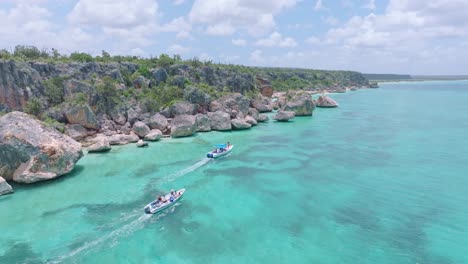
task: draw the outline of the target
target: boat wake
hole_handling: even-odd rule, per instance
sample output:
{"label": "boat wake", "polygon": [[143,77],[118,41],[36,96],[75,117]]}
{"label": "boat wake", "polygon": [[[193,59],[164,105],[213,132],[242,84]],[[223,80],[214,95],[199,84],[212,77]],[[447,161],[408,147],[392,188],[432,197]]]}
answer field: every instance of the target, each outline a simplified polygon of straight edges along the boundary
{"label": "boat wake", "polygon": [[[99,238],[85,243],[81,246],[71,251],[66,254],[59,257],[54,260],[49,261],[45,262],[51,264],[61,263],[81,253],[85,252],[89,250],[97,247],[105,242],[111,245],[111,247],[117,245],[119,240],[123,236],[128,236],[132,234],[138,230],[143,228],[146,221],[147,221],[154,215],[148,214],[143,214],[136,219],[129,223]],[[169,213],[174,211],[175,207],[179,204],[175,204],[168,213],[161,213],[151,219],[153,223],[154,222],[165,216]]]}
{"label": "boat wake", "polygon": [[177,179],[178,178],[183,176],[191,172],[192,172],[201,167],[207,163],[212,159],[209,158],[205,158],[188,167],[178,171],[165,177],[161,178],[158,179],[158,182],[164,183],[171,182]]}

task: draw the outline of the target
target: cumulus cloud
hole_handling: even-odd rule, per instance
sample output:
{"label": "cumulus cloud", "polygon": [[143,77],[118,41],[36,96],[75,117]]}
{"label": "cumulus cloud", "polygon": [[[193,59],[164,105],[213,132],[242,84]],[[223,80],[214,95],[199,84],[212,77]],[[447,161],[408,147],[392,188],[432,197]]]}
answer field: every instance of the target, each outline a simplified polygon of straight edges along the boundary
{"label": "cumulus cloud", "polygon": [[192,28],[192,25],[183,17],[179,17],[174,19],[168,23],[161,26],[160,31],[165,32],[190,32]]}
{"label": "cumulus cloud", "polygon": [[376,8],[375,1],[376,0],[369,0],[363,7],[368,9],[373,10]]}
{"label": "cumulus cloud", "polygon": [[184,0],[174,0],[173,3],[175,5],[180,5],[184,3],[186,1]]}
{"label": "cumulus cloud", "polygon": [[190,48],[182,46],[182,45],[177,44],[173,44],[168,48],[168,52],[171,54],[176,54],[181,55],[186,53],[189,52]]}
{"label": "cumulus cloud", "polygon": [[259,46],[272,47],[280,47],[289,48],[297,46],[297,42],[292,38],[288,37],[284,38],[281,34],[277,32],[273,32],[268,38],[260,39],[255,42],[255,45]]}
{"label": "cumulus cloud", "polygon": [[325,9],[325,6],[323,5],[322,0],[317,0],[315,5],[314,8],[315,11],[319,11]]}
{"label": "cumulus cloud", "polygon": [[244,39],[232,39],[232,43],[237,46],[245,46],[247,45],[247,41]]}
{"label": "cumulus cloud", "polygon": [[221,0],[217,1],[205,0],[195,0],[191,10],[189,16],[191,22],[207,26],[207,33],[215,35],[231,35],[239,30],[245,30],[252,35],[257,36],[265,34],[272,31],[276,24],[273,17],[285,9],[293,6],[301,0],[253,0],[249,1],[241,0]]}

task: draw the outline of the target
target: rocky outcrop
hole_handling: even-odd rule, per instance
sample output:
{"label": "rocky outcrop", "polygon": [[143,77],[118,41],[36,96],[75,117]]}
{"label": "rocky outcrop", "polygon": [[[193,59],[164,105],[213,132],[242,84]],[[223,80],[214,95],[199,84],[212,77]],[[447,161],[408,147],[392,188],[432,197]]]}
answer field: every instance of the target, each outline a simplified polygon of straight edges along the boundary
{"label": "rocky outcrop", "polygon": [[108,137],[109,144],[112,145],[125,145],[125,144],[138,142],[139,138],[137,135],[132,132],[128,135],[124,134],[116,134]]}
{"label": "rocky outcrop", "polygon": [[285,122],[290,120],[294,118],[294,112],[290,111],[287,111],[279,110],[275,116],[274,117],[275,120]]}
{"label": "rocky outcrop", "polygon": [[323,95],[321,95],[316,101],[315,103],[317,107],[329,108],[333,108],[338,106],[337,102],[330,98],[330,97]]}
{"label": "rocky outcrop", "polygon": [[137,147],[144,147],[148,146],[148,143],[140,139],[136,144]]}
{"label": "rocky outcrop", "polygon": [[17,182],[30,183],[39,181],[52,179],[66,174],[72,171],[76,162],[83,156],[81,144],[69,137],[60,133],[54,129],[50,128],[27,114],[20,112],[12,112],[0,117],[0,175],[7,180],[12,180]]}
{"label": "rocky outcrop", "polygon": [[252,117],[253,119],[258,120],[259,116],[259,112],[254,108],[249,108],[249,110],[248,115]]}
{"label": "rocky outcrop", "polygon": [[124,125],[127,121],[126,112],[124,108],[114,108],[110,113],[110,117],[116,124],[120,125]]}
{"label": "rocky outcrop", "polygon": [[291,92],[291,90],[288,94],[289,97],[291,97],[282,108],[283,111],[290,111],[294,112],[295,116],[308,116],[312,115],[313,110],[315,106],[310,95],[310,94],[304,92],[298,91],[300,92]]}
{"label": "rocky outcrop", "polygon": [[251,128],[252,125],[248,123],[245,120],[241,119],[236,119],[238,118],[231,120],[232,128],[236,130],[239,130]]}
{"label": "rocky outcrop", "polygon": [[206,132],[211,131],[211,127],[210,118],[205,114],[198,114],[194,117],[196,117],[197,128],[197,132]]}
{"label": "rocky outcrop", "polygon": [[134,87],[138,89],[145,88],[143,87],[148,87],[149,85],[149,81],[143,76],[138,76],[133,82]]}
{"label": "rocky outcrop", "polygon": [[144,123],[140,121],[136,122],[135,123],[133,126],[133,130],[135,134],[141,138],[145,137],[150,131],[150,128]]}
{"label": "rocky outcrop", "polygon": [[245,117],[245,121],[251,125],[254,126],[258,125],[257,124],[257,120],[252,117],[252,116],[249,115]]}
{"label": "rocky outcrop", "polygon": [[269,117],[267,115],[263,114],[259,114],[258,120],[256,121],[261,122],[265,122],[269,120]]}
{"label": "rocky outcrop", "polygon": [[251,100],[251,107],[255,108],[259,112],[261,113],[266,112],[271,112],[273,108],[272,109],[272,105],[271,98],[260,95],[255,98]]}
{"label": "rocky outcrop", "polygon": [[193,104],[186,102],[178,102],[171,106],[170,111],[172,117],[174,117],[180,115],[192,115],[196,114],[197,110],[197,107]]}
{"label": "rocky outcrop", "polygon": [[210,125],[212,130],[216,130],[220,131],[231,130],[231,119],[229,114],[225,112],[219,110],[219,111],[214,112],[210,112],[209,111],[208,116],[210,120]]}
{"label": "rocky outcrop", "polygon": [[174,137],[182,137],[189,136],[193,135],[196,131],[197,126],[196,125],[196,121],[195,116],[189,115],[178,115],[172,120],[171,125],[171,136]]}
{"label": "rocky outcrop", "polygon": [[273,93],[273,89],[271,85],[271,83],[268,79],[259,77],[256,77],[256,84],[259,89],[261,94],[264,96],[271,98]]}
{"label": "rocky outcrop", "polygon": [[167,78],[168,80],[168,75],[167,71],[163,68],[158,68],[154,70],[153,69],[152,75],[156,83],[156,85],[158,85],[163,82],[166,82]]}
{"label": "rocky outcrop", "polygon": [[162,132],[158,129],[152,129],[144,138],[144,140],[151,141],[156,141],[162,138]]}
{"label": "rocky outcrop", "polygon": [[13,191],[12,187],[8,184],[4,178],[0,177],[0,196],[6,194],[13,193]]}
{"label": "rocky outcrop", "polygon": [[88,152],[105,152],[111,150],[111,147],[108,138],[107,138],[103,136],[99,136],[101,137],[96,137],[93,141],[94,143],[88,147]]}
{"label": "rocky outcrop", "polygon": [[167,118],[164,116],[158,113],[154,115],[150,117],[151,118],[147,121],[147,125],[152,129],[157,129],[163,131],[164,131],[167,129],[168,123]]}
{"label": "rocky outcrop", "polygon": [[198,112],[205,113],[206,113],[209,107],[209,105],[211,101],[210,96],[201,90],[195,87],[190,87],[184,90],[184,100],[188,101],[189,102],[198,106]]}
{"label": "rocky outcrop", "polygon": [[79,124],[86,128],[93,129],[97,130],[100,129],[100,126],[96,118],[96,117],[88,105],[71,105],[66,108],[66,109],[64,113],[65,117],[66,118],[68,123],[73,124]]}
{"label": "rocky outcrop", "polygon": [[75,140],[79,141],[87,137],[88,135],[88,131],[82,125],[78,124],[72,124],[66,126],[66,134]]}
{"label": "rocky outcrop", "polygon": [[230,94],[222,97],[216,100],[211,102],[210,107],[210,112],[222,111],[229,114],[232,118],[236,118],[238,113],[242,113],[244,116],[248,114],[250,104],[250,100],[238,93],[233,93],[235,94]]}

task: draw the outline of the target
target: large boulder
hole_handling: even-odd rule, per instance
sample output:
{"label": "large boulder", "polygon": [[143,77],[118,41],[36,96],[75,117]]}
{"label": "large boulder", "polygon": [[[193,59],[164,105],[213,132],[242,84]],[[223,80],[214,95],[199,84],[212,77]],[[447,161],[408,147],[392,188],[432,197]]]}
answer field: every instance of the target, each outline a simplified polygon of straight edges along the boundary
{"label": "large boulder", "polygon": [[166,82],[167,78],[168,80],[168,75],[167,71],[163,68],[156,68],[152,73],[152,75],[156,82],[156,85],[158,85],[163,82]]}
{"label": "large boulder", "polygon": [[271,83],[268,79],[260,77],[256,77],[256,84],[259,89],[261,94],[264,96],[269,97],[271,98],[273,93],[273,89],[271,85]]}
{"label": "large boulder", "polygon": [[132,132],[128,135],[124,134],[115,134],[108,137],[109,144],[112,145],[125,145],[125,144],[138,142],[139,138],[137,135]]}
{"label": "large boulder", "polygon": [[211,100],[210,96],[201,90],[195,87],[190,87],[184,90],[184,99],[189,102],[195,104],[199,106],[199,112],[203,112],[204,113],[208,110]]}
{"label": "large boulder", "polygon": [[222,111],[227,113],[233,118],[237,117],[237,113],[242,113],[244,116],[248,114],[250,104],[250,100],[245,97],[239,93],[234,93],[222,97],[210,103],[210,112]]}
{"label": "large boulder", "polygon": [[110,111],[110,117],[116,124],[120,125],[124,125],[127,121],[126,112],[124,108],[120,107],[119,108],[115,108]]}
{"label": "large boulder", "polygon": [[6,194],[13,193],[13,191],[12,187],[8,184],[4,178],[0,177],[0,196]]}
{"label": "large boulder", "polygon": [[258,120],[256,121],[261,122],[265,122],[269,120],[269,117],[267,115],[263,114],[259,114]]}
{"label": "large boulder", "polygon": [[83,139],[88,136],[88,131],[82,125],[78,124],[71,124],[66,126],[66,134],[75,140],[77,140],[78,141]]}
{"label": "large boulder", "polygon": [[330,98],[330,97],[323,95],[321,95],[316,101],[315,103],[317,107],[329,108],[333,108],[338,106],[337,102]]}
{"label": "large boulder", "polygon": [[102,137],[96,137],[93,141],[94,143],[88,147],[88,152],[105,152],[111,150],[111,147],[108,138],[106,137],[100,136]]}
{"label": "large boulder", "polygon": [[166,117],[158,113],[154,114],[156,115],[151,116],[149,120],[147,121],[147,125],[152,129],[157,129],[162,131],[166,130],[167,126],[168,126],[168,122]]}
{"label": "large boulder", "polygon": [[252,125],[248,123],[243,119],[238,119],[236,118],[231,120],[232,128],[236,130],[239,130],[251,128]]}
{"label": "large boulder", "polygon": [[138,76],[133,82],[134,87],[138,89],[146,87],[148,87],[149,83],[149,81],[143,76]]}
{"label": "large boulder", "polygon": [[255,98],[251,100],[251,107],[255,108],[259,112],[261,113],[266,112],[271,112],[273,108],[272,105],[271,98],[264,96],[260,95]]}
{"label": "large boulder", "polygon": [[257,120],[252,117],[252,116],[249,115],[245,117],[245,122],[246,122],[253,126],[257,125]]}
{"label": "large boulder", "polygon": [[197,108],[194,104],[186,102],[178,102],[173,105],[172,105],[170,109],[171,115],[173,117],[180,115],[192,115],[196,114],[197,110]]}
{"label": "large boulder", "polygon": [[196,117],[197,128],[197,132],[206,132],[211,131],[211,127],[210,118],[205,114],[198,114],[194,117]]}
{"label": "large boulder", "polygon": [[275,120],[284,122],[289,121],[289,120],[294,118],[294,112],[290,111],[287,111],[279,110],[275,116],[274,117]]}
{"label": "large boulder", "polygon": [[248,115],[249,115],[256,120],[258,120],[259,116],[259,112],[254,108],[249,108],[249,110]]}
{"label": "large boulder", "polygon": [[7,180],[12,180],[17,182],[28,183],[51,179],[64,175],[72,171],[76,162],[83,156],[81,144],[69,137],[45,125],[31,116],[21,112],[12,112],[0,117],[0,175]]}
{"label": "large boulder", "polygon": [[67,107],[64,113],[65,117],[66,118],[68,123],[73,124],[79,124],[86,128],[98,130],[100,127],[95,115],[88,105],[84,104],[86,105],[71,105]]}
{"label": "large boulder", "polygon": [[127,122],[129,122],[132,126],[136,121],[140,120],[140,117],[142,113],[142,110],[139,105],[137,105],[133,107],[129,109],[128,108],[127,115]]}
{"label": "large boulder", "polygon": [[212,112],[208,113],[208,117],[210,118],[210,123],[212,131],[213,130],[223,131],[232,129],[231,124],[231,117],[228,113],[221,111],[215,111],[217,112]]}
{"label": "large boulder", "polygon": [[144,123],[140,121],[136,122],[135,123],[133,126],[133,130],[135,133],[137,135],[141,138],[145,137],[150,131],[150,128]]}
{"label": "large boulder", "polygon": [[308,116],[312,115],[313,110],[315,106],[309,93],[298,91],[300,92],[295,92],[289,93],[290,98],[291,97],[282,108],[283,111],[290,111],[294,112],[295,116]]}
{"label": "large boulder", "polygon": [[151,141],[156,141],[162,138],[162,132],[158,129],[152,129],[144,138],[144,140]]}
{"label": "large boulder", "polygon": [[172,120],[171,125],[171,136],[174,137],[182,137],[189,136],[193,135],[196,131],[197,126],[196,125],[196,121],[195,116],[189,115],[178,115]]}

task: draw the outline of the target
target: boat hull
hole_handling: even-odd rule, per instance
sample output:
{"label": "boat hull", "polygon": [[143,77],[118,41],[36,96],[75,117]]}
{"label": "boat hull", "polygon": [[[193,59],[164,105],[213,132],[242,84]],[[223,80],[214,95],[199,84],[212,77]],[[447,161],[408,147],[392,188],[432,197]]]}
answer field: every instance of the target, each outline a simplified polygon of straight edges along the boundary
{"label": "boat hull", "polygon": [[208,157],[206,158],[212,158],[214,159],[219,157],[224,156],[230,152],[232,151],[230,150],[232,150],[234,146],[232,145],[230,146],[226,149],[226,151],[220,153],[208,152],[206,156]]}
{"label": "boat hull", "polygon": [[156,204],[157,200],[154,201],[145,206],[144,209],[145,213],[149,214],[153,214],[157,213],[174,205],[179,200],[180,200],[185,192],[185,189],[182,189],[175,192],[179,194],[174,200],[175,201],[170,202],[170,194],[165,195],[165,199],[167,202],[160,206],[156,206]]}

